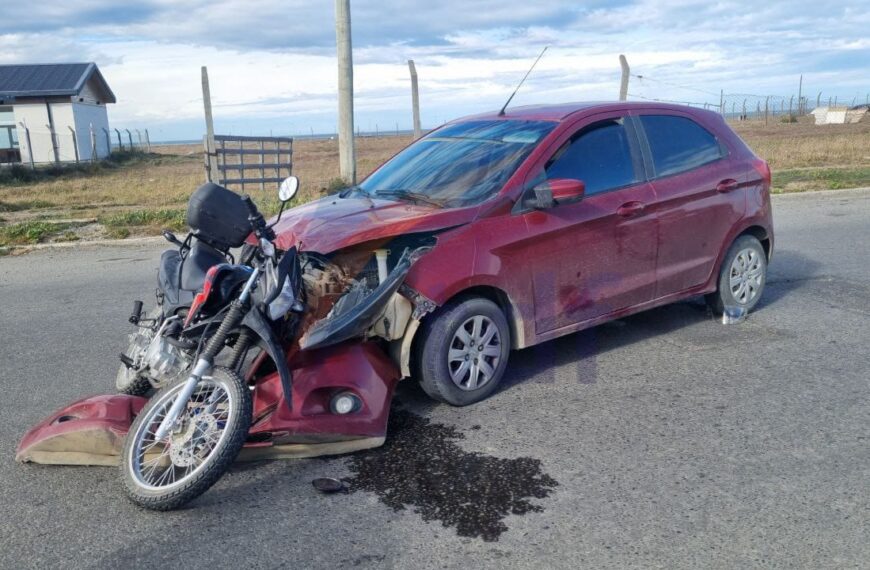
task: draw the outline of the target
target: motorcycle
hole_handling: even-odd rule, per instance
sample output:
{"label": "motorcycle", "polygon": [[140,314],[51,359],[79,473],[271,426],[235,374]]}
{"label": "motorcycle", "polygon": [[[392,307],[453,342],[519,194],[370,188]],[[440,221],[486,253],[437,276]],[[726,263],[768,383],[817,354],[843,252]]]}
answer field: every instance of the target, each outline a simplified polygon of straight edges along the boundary
{"label": "motorcycle", "polygon": [[[403,283],[414,262],[433,248],[434,238],[428,233],[403,235],[368,246],[349,247],[330,254],[304,249],[285,227],[280,241],[249,198],[208,182],[193,193],[186,215],[191,231],[184,241],[165,235],[177,248],[163,252],[158,272],[157,307],[145,316],[138,300],[130,319],[139,329],[123,356],[117,384],[122,393],[84,398],[53,413],[26,434],[17,448],[16,459],[21,462],[76,465],[119,465],[127,495],[138,505],[155,510],[175,509],[206,491],[223,475],[234,460],[296,458],[348,453],[383,445],[394,387],[403,374],[393,350],[408,352],[410,336],[404,334],[436,305]],[[281,184],[279,221],[299,182],[292,177]],[[241,247],[237,262],[231,253]]]}
{"label": "motorcycle", "polygon": [[[140,412],[128,433],[121,461],[123,479],[128,496],[138,505],[157,510],[166,510],[179,507],[202,493],[215,483],[236,458],[247,438],[252,418],[251,390],[240,374],[240,368],[256,334],[278,351],[277,331],[284,329],[293,330],[303,309],[298,299],[301,292],[295,249],[283,253],[280,262],[273,242],[275,235],[248,195],[242,198],[257,245],[247,250],[245,264],[215,263],[206,273],[201,290],[183,310],[186,314],[183,323],[173,306],[165,310],[172,315],[161,322],[151,344],[164,343],[173,348],[160,359],[160,374],[171,368],[170,361],[192,363],[187,376],[163,387]],[[216,359],[232,338],[232,350],[227,366],[216,366]],[[296,191],[292,179],[282,189],[282,200],[285,204]],[[289,374],[278,366],[284,385],[289,384]],[[179,357],[173,355],[179,348],[188,351]],[[211,193],[220,192],[220,187],[207,189]],[[146,359],[150,371],[154,359]],[[260,291],[260,303],[255,300],[255,293]],[[196,350],[191,357],[189,350],[195,346]],[[152,378],[137,373],[137,378]]]}

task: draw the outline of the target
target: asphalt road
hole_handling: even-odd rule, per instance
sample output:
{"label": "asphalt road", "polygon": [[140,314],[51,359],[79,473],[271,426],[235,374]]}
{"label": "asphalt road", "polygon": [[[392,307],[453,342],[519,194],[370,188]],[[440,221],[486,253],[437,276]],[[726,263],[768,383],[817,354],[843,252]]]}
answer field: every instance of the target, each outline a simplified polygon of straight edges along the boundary
{"label": "asphalt road", "polygon": [[[777,246],[763,303],[744,324],[721,326],[696,302],[665,307],[514,354],[504,388],[487,401],[465,410],[430,404],[411,381],[401,386],[397,404],[407,411],[396,434],[403,443],[376,454],[238,466],[186,510],[161,514],[136,509],[123,497],[116,469],[16,465],[14,448],[27,428],[64,404],[89,393],[108,392],[129,325],[124,322],[133,298],[151,299],[158,249],[153,246],[50,250],[0,259],[0,567],[115,567],[380,568],[774,567],[846,568],[870,566],[870,253],[870,192],[843,192],[775,198]],[[503,500],[508,513],[489,534],[474,525],[476,493],[468,494],[467,478],[473,478],[482,496]],[[309,481],[318,476],[355,477],[361,490],[343,495],[317,495]]]}

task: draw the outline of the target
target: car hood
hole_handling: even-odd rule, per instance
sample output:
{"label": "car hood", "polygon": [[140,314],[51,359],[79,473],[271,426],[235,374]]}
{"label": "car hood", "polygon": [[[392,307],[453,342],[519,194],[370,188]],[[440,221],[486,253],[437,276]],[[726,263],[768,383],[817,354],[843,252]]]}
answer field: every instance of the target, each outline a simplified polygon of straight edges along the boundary
{"label": "car hood", "polygon": [[443,209],[427,205],[420,205],[396,201],[363,197],[340,198],[336,196],[323,198],[285,211],[280,221],[275,227],[277,248],[286,250],[295,245],[302,251],[313,251],[324,255],[346,247],[372,240],[388,238],[403,234],[438,230],[468,223],[473,220],[477,212],[478,206],[456,209]]}

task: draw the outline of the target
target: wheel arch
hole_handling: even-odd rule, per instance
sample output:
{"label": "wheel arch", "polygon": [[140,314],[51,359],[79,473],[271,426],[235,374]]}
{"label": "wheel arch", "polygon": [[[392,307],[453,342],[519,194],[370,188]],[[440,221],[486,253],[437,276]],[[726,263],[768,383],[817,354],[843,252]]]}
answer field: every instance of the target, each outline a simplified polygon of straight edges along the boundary
{"label": "wheel arch", "polygon": [[758,239],[764,249],[767,260],[770,260],[772,253],[772,241],[767,229],[760,225],[753,225],[746,228],[737,235],[731,243],[732,243],[744,235],[750,235]]}
{"label": "wheel arch", "polygon": [[[463,288],[455,292],[443,302],[439,304],[439,308],[463,298],[477,297],[488,299],[497,305],[503,312],[508,323],[511,337],[511,350],[518,349],[526,347],[525,326],[522,316],[516,304],[505,291],[498,287],[487,284],[478,284]],[[419,351],[419,345],[423,336],[420,332],[434,315],[438,311],[434,311],[422,317],[419,321],[413,320],[408,326],[405,335],[411,338],[403,338],[397,347],[399,354],[393,353],[404,377],[414,374],[414,362]]]}

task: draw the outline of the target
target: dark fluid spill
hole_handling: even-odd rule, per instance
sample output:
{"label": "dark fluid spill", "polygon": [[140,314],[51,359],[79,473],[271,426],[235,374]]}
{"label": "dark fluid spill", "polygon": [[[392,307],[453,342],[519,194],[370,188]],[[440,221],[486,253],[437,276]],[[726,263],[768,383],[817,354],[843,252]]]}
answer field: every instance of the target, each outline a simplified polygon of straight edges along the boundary
{"label": "dark fluid spill", "polygon": [[529,499],[543,499],[550,495],[558,484],[553,478],[542,472],[540,460],[526,457],[506,459],[465,451],[455,442],[465,436],[454,427],[433,423],[429,419],[396,409],[391,415],[387,440],[383,447],[349,457],[349,466],[354,476],[346,479],[351,492],[363,490],[376,493],[381,501],[396,511],[410,507],[426,521],[440,520],[444,527],[455,527],[458,535],[465,537],[479,537],[486,541],[496,541],[508,528],[503,521],[508,514],[519,515],[542,511],[543,507],[531,503]]}

